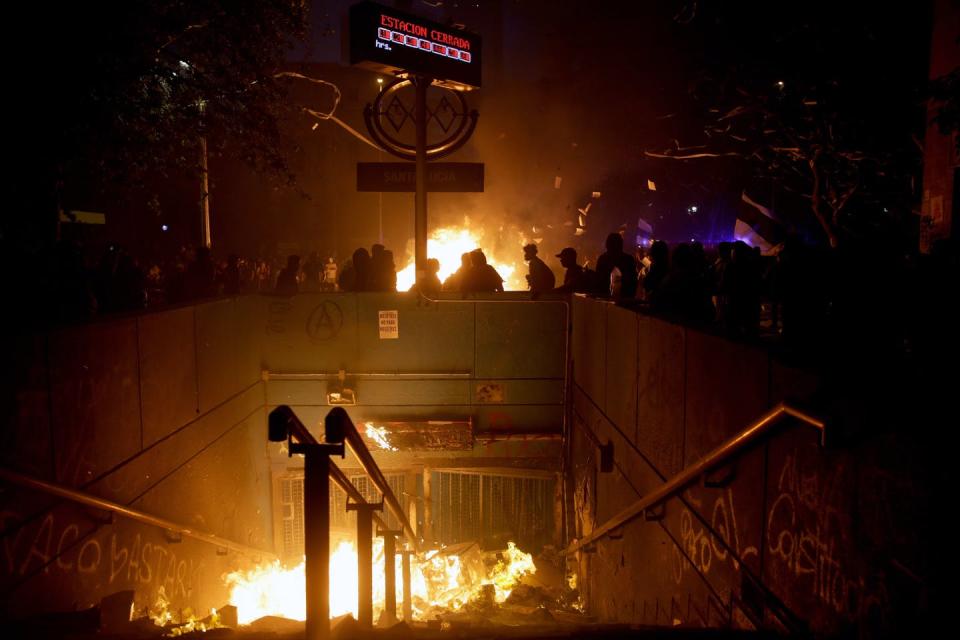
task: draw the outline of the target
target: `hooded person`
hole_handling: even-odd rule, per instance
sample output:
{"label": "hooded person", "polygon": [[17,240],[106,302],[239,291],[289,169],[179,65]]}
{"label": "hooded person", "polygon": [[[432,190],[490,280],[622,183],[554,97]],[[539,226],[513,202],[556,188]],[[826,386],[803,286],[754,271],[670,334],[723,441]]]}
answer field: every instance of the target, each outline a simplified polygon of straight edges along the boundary
{"label": "hooded person", "polygon": [[538,249],[536,244],[531,243],[523,246],[524,259],[529,265],[529,272],[526,277],[529,288],[534,295],[552,291],[555,285],[555,277],[552,271],[537,255]]}
{"label": "hooded person", "polygon": [[488,264],[485,255],[481,249],[476,249],[470,253],[472,269],[464,282],[463,291],[468,292],[472,292],[487,293],[504,291],[503,283],[503,279],[499,274],[494,267]]}

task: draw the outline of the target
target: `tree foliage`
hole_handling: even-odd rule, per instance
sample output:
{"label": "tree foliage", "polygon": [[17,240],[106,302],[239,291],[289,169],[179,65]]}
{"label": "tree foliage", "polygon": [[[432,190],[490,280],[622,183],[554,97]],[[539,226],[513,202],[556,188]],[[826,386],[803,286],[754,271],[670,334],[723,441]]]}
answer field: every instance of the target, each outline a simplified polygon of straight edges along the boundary
{"label": "tree foliage", "polygon": [[687,11],[678,32],[683,37],[699,39],[708,53],[696,70],[696,80],[690,84],[686,136],[671,148],[650,150],[647,156],[690,160],[723,158],[743,164],[744,186],[774,183],[793,205],[813,216],[832,247],[846,238],[856,238],[886,210],[910,210],[912,178],[919,172],[920,156],[917,136],[922,130],[922,105],[924,46],[920,21],[898,23],[893,12],[862,12],[856,7],[811,4],[765,7],[757,4],[700,3],[695,12]]}
{"label": "tree foliage", "polygon": [[12,84],[18,91],[16,105],[18,128],[13,134],[20,153],[47,182],[77,173],[109,180],[136,181],[146,176],[178,170],[198,171],[202,135],[214,152],[229,144],[249,163],[278,177],[290,177],[282,149],[280,122],[287,107],[283,82],[275,77],[291,44],[306,31],[306,7],[300,0],[262,0],[240,3],[229,0],[127,0],[61,4],[54,8],[42,3],[17,9],[16,24],[39,51],[34,55],[19,54]]}

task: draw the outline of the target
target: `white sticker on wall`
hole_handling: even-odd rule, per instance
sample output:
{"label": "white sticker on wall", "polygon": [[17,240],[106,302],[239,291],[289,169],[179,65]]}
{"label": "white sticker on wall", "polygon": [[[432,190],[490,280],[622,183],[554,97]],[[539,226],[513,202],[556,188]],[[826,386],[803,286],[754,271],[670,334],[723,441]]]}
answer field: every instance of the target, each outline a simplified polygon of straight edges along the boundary
{"label": "white sticker on wall", "polygon": [[399,339],[398,310],[379,310],[379,335],[380,339]]}

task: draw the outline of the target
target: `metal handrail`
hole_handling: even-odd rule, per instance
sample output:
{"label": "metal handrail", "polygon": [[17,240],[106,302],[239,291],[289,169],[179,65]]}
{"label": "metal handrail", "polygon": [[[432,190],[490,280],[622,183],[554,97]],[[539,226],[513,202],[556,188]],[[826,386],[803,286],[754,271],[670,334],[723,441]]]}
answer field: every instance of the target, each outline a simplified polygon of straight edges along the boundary
{"label": "metal handrail", "polygon": [[[356,503],[361,504],[365,504],[366,500],[356,487],[339,467],[331,461],[329,468],[329,477]],[[306,444],[319,444],[319,442],[309,431],[299,419],[288,421],[288,427],[292,438],[301,443]],[[379,515],[374,513],[372,518],[383,528],[388,528],[385,520]]]}
{"label": "metal handrail", "polygon": [[218,547],[228,549],[254,557],[259,556],[278,557],[272,552],[247,546],[222,537],[140,511],[118,503],[54,483],[24,475],[6,468],[0,468],[0,479],[31,489],[39,491],[80,504],[118,514],[127,518],[199,540]]}
{"label": "metal handrail", "polygon": [[585,537],[573,543],[563,551],[563,555],[569,555],[596,541],[641,515],[647,510],[690,485],[703,474],[711,470],[748,446],[771,430],[784,415],[796,418],[820,431],[821,446],[825,441],[825,422],[788,405],[781,403],[777,407],[725,442],[640,499],[616,514]]}
{"label": "metal handrail", "polygon": [[332,410],[331,415],[335,412],[341,415],[342,423],[344,427],[345,442],[359,462],[361,466],[382,495],[384,504],[391,510],[405,532],[410,543],[415,551],[419,551],[418,537],[409,522],[404,510],[394,494],[380,468],[353,422],[344,409],[337,407]]}
{"label": "metal handrail", "polygon": [[[382,472],[370,453],[349,415],[340,406],[331,410],[331,415],[338,416],[344,431],[345,441],[360,463],[362,467],[383,497],[384,504],[394,513],[406,534],[409,542],[415,551],[419,551],[418,539],[404,512]],[[330,477],[355,503],[365,504],[366,500],[339,467],[331,461],[330,468]],[[317,440],[298,418],[287,422],[291,437],[304,444],[319,444]],[[388,524],[380,514],[373,513],[374,521],[383,529],[389,529]]]}

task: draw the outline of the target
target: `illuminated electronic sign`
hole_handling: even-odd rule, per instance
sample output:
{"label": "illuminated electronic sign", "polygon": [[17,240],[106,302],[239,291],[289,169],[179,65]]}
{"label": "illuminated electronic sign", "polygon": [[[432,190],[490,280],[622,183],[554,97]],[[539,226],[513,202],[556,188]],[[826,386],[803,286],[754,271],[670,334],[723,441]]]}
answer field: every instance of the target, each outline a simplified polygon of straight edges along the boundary
{"label": "illuminated electronic sign", "polygon": [[405,71],[475,88],[481,86],[481,40],[478,35],[443,25],[369,2],[364,2],[350,7],[349,18],[349,56],[351,64],[386,73]]}

